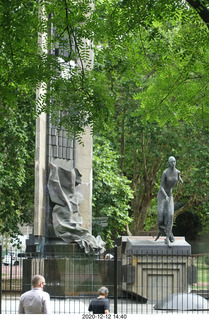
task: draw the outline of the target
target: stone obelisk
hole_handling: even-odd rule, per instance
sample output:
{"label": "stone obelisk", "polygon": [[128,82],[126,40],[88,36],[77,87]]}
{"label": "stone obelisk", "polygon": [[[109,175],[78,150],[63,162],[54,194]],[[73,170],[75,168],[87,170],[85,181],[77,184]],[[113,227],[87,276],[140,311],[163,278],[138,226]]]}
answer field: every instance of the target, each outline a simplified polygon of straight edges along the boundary
{"label": "stone obelisk", "polygon": [[[36,119],[36,139],[35,162],[35,192],[34,215],[34,235],[37,242],[44,241],[50,238],[51,211],[49,195],[47,188],[47,184],[49,175],[49,163],[51,162],[67,170],[77,168],[82,176],[82,181],[79,187],[84,199],[80,205],[80,212],[83,222],[82,227],[86,229],[91,233],[92,229],[92,138],[89,127],[85,128],[85,133],[82,137],[83,144],[80,144],[73,139],[68,139],[67,131],[63,128],[60,130],[53,126],[50,120],[50,116],[43,113]],[[68,52],[64,49],[57,46],[51,51],[46,53],[49,54],[60,55],[68,57]],[[39,45],[43,52],[48,34],[39,34]],[[86,63],[89,69],[93,67],[93,51],[91,48],[89,59]],[[46,88],[43,86],[37,90],[37,102],[46,89]],[[88,41],[86,41],[86,46],[89,46]],[[77,63],[79,66],[79,59]]]}

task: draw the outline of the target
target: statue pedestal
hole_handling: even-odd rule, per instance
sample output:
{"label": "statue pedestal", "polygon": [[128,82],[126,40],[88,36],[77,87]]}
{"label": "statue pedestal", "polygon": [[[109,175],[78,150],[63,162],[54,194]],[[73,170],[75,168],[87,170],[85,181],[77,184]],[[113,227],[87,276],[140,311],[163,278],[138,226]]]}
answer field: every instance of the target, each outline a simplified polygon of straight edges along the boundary
{"label": "statue pedestal", "polygon": [[[43,253],[38,252],[34,253],[34,247],[31,248],[31,259],[25,259],[23,266],[24,271],[23,288],[23,292],[31,289],[31,279],[34,274],[42,274],[46,280],[45,290],[49,293],[51,297],[59,297],[65,298],[71,296],[78,296],[82,294],[92,294],[92,288],[97,285],[102,285],[101,278],[99,271],[99,267],[94,254],[90,255],[86,255],[84,249],[81,249],[77,243],[72,243],[68,244],[45,244]],[[93,294],[97,295],[97,288]]]}
{"label": "statue pedestal", "polygon": [[184,237],[177,237],[171,248],[165,244],[164,238],[160,237],[156,242],[153,237],[122,237],[122,247],[124,248],[123,261],[123,277],[122,288],[123,290],[140,296],[146,299],[154,301],[162,299],[173,293],[184,292],[188,292],[189,279],[188,268],[191,264],[191,246],[185,241]]}

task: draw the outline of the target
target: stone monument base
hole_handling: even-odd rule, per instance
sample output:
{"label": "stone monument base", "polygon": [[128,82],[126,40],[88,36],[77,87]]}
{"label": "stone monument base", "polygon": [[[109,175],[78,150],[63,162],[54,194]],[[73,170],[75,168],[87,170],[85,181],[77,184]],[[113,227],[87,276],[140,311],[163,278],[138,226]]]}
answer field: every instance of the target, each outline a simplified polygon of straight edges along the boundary
{"label": "stone monument base", "polygon": [[25,259],[23,265],[24,271],[23,288],[23,292],[31,289],[31,279],[34,274],[42,274],[46,280],[45,290],[49,293],[51,297],[66,297],[92,294],[92,288],[96,287],[93,294],[97,294],[97,288],[96,283],[100,286],[102,282],[100,273],[99,272],[99,265],[95,261],[95,255],[86,255],[84,249],[81,249],[77,243],[71,243],[69,244],[45,244],[43,253],[39,252],[33,253],[34,246],[28,249],[31,253],[31,259]]}
{"label": "stone monument base", "polygon": [[157,241],[152,237],[135,237],[122,237],[122,245],[123,251],[122,258],[123,278],[122,286],[123,290],[153,301],[160,300],[171,294],[181,292],[188,292],[189,280],[188,282],[189,276],[188,271],[191,264],[191,246],[186,242],[184,237],[177,237],[171,248],[165,244],[165,240],[162,236]]}

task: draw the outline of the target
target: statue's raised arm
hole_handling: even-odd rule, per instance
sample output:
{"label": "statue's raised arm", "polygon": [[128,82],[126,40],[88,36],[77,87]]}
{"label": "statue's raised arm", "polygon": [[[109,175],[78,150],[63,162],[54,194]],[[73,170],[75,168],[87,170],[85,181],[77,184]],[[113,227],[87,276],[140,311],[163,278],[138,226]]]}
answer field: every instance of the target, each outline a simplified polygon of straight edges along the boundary
{"label": "statue's raised arm", "polygon": [[159,232],[156,240],[162,235],[166,236],[165,242],[166,242],[168,246],[171,246],[171,243],[175,241],[172,231],[174,212],[174,204],[173,200],[172,189],[178,182],[183,183],[180,173],[180,171],[176,169],[176,160],[172,155],[168,160],[169,167],[163,172],[161,180],[160,187],[157,197],[158,220],[158,226]]}

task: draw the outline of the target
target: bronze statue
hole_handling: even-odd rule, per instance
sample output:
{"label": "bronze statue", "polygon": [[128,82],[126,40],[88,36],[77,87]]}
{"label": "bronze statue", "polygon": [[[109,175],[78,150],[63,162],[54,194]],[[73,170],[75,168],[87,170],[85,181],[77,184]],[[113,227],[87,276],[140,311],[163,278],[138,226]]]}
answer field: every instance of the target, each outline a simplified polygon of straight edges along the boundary
{"label": "bronze statue", "polygon": [[174,212],[174,204],[173,200],[172,189],[177,183],[179,181],[183,183],[182,179],[180,175],[180,171],[175,168],[176,162],[175,158],[172,155],[168,160],[169,166],[163,173],[162,175],[160,187],[157,197],[158,220],[158,227],[159,231],[158,235],[155,240],[155,241],[162,235],[166,236],[165,242],[170,248],[171,243],[175,241],[172,231]]}
{"label": "bronze statue", "polygon": [[54,163],[50,163],[50,173],[48,183],[48,188],[50,197],[53,204],[52,214],[53,224],[54,230],[57,237],[62,239],[65,243],[75,242],[88,253],[92,250],[96,250],[102,253],[105,251],[105,243],[99,235],[95,237],[86,229],[82,227],[83,220],[79,209],[79,205],[83,200],[83,196],[80,191],[79,186],[81,183],[81,175],[78,169],[74,168],[71,170],[67,170],[62,167],[57,165]]}

